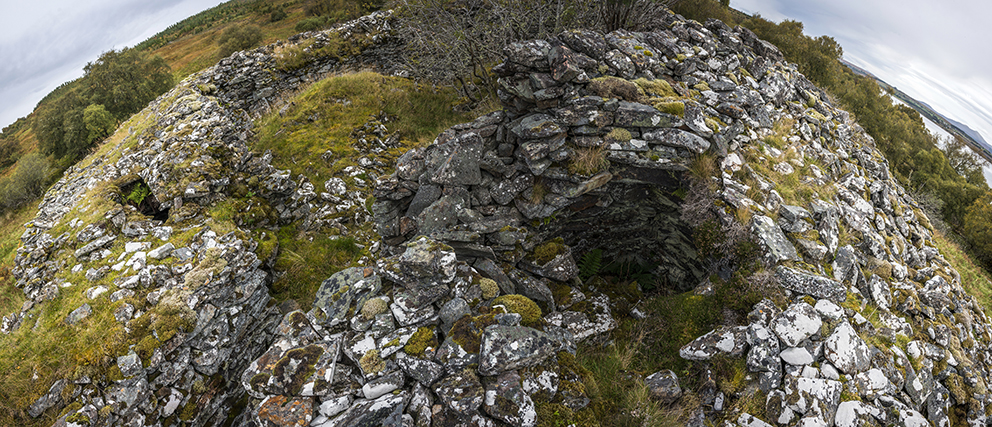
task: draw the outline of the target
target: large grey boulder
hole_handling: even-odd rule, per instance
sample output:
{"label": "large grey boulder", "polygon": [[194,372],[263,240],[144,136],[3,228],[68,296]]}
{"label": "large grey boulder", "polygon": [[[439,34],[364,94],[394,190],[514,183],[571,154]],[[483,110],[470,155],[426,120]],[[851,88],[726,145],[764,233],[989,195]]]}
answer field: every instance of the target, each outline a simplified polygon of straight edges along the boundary
{"label": "large grey boulder", "polygon": [[839,324],[825,341],[824,350],[825,357],[837,368],[847,374],[855,374],[870,368],[870,348],[857,333],[850,323],[845,320]]}
{"label": "large grey boulder", "polygon": [[536,365],[559,350],[560,344],[549,335],[536,329],[524,326],[514,326],[494,325],[486,328],[481,338],[479,372],[483,375],[493,376],[502,372]]}
{"label": "large grey boulder", "polygon": [[781,229],[771,218],[763,215],[755,215],[752,221],[751,227],[753,234],[757,237],[759,242],[765,250],[768,261],[774,264],[782,261],[791,260],[796,261],[800,260],[799,256],[791,242],[786,238]]}
{"label": "large grey boulder", "polygon": [[819,332],[822,322],[818,314],[812,306],[805,302],[802,302],[790,305],[787,309],[773,319],[771,323],[771,328],[782,342],[788,347],[795,347],[814,334]]}
{"label": "large grey boulder", "polygon": [[815,274],[789,267],[783,266],[778,266],[775,270],[776,275],[779,279],[782,286],[787,289],[804,294],[813,296],[817,298],[823,298],[838,302],[842,302],[846,300],[846,289],[840,282]]}
{"label": "large grey boulder", "polygon": [[689,360],[707,360],[721,353],[732,356],[741,356],[747,347],[747,342],[746,337],[747,331],[747,327],[731,327],[721,326],[716,329],[694,340],[680,349],[679,354],[682,358]]}

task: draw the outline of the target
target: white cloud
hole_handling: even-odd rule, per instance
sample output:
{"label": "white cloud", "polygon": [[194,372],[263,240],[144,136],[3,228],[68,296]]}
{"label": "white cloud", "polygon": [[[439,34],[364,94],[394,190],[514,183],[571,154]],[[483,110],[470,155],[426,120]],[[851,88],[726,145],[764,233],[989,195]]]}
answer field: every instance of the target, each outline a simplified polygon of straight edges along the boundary
{"label": "white cloud", "polygon": [[988,141],[992,141],[992,82],[987,71],[992,69],[992,55],[986,54],[988,41],[992,39],[992,28],[987,21],[992,14],[992,2],[977,0],[956,1],[952,6],[944,2],[909,0],[896,2],[885,0],[733,0],[731,5],[779,22],[783,18],[802,20],[807,34],[812,36],[827,35],[836,39],[844,49],[845,58],[914,97],[931,105],[934,109],[979,131]]}
{"label": "white cloud", "polygon": [[28,114],[42,97],[61,84],[82,75],[84,65],[96,59],[102,52],[133,45],[185,18],[223,2],[223,0],[37,0],[5,4],[0,19],[0,98],[5,101],[0,109],[0,128]]}

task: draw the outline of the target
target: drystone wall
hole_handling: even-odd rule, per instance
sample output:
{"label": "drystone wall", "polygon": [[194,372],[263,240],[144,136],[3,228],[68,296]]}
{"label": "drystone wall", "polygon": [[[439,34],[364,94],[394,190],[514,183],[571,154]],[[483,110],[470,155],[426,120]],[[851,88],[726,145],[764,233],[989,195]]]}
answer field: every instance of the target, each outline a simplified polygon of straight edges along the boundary
{"label": "drystone wall", "polygon": [[[704,362],[716,356],[745,359],[750,385],[743,394],[764,396],[762,410],[744,413],[712,383],[705,383],[690,426],[724,420],[726,425],[985,425],[990,326],[982,308],[961,289],[960,277],[935,248],[930,223],[892,176],[870,137],[767,43],[745,30],[709,20],[705,25],[670,14],[653,32],[577,32],[511,45],[499,72],[504,110],[444,131],[432,145],[402,155],[393,174],[378,179],[372,211],[383,243],[377,259],[324,280],[312,311],[282,314],[268,306],[267,275],[244,232],[216,233],[205,209],[231,186],[252,181],[274,208],[262,215],[273,224],[301,221],[319,228],[333,225],[326,212],[362,205],[350,188],[332,179],[319,194],[311,183],[270,167],[268,155],[253,156],[245,146],[251,115],[273,107],[283,95],[343,65],[328,57],[289,74],[272,71],[278,45],[240,53],[188,80],[150,106],[152,123],[138,128],[113,149],[72,170],[49,193],[24,236],[15,277],[32,301],[3,320],[4,331],[30,326],[44,304],[62,294],[84,294],[89,300],[65,318],[76,326],[112,307],[121,325],[131,328],[166,307],[189,325],[157,346],[136,346],[115,359],[121,377],[63,379],[32,406],[32,415],[68,406],[57,425],[219,425],[231,418],[236,425],[535,426],[555,416],[547,408],[568,407],[587,425],[595,424],[574,356],[578,344],[614,329],[619,316],[642,314],[599,283],[581,283],[574,255],[598,247],[612,257],[652,263],[667,287],[705,292],[706,263],[698,258],[678,214],[684,173],[698,155],[718,158],[712,213],[727,225],[750,212],[749,229],[788,302],[762,301],[741,324],[723,326],[684,346],[681,356]],[[132,172],[146,184],[170,220],[163,225],[122,204],[92,204],[91,189]],[[389,52],[388,19],[376,14],[348,27],[362,39]],[[663,371],[644,378],[655,396],[677,404],[680,392],[674,373]],[[238,414],[231,405],[246,392],[249,405]],[[322,36],[313,33],[294,42],[319,45]],[[808,188],[801,198],[786,185]],[[71,284],[65,270],[83,276]]]}
{"label": "drystone wall", "polygon": [[[891,174],[871,138],[768,44],[744,28],[732,29],[715,20],[702,24],[672,15],[653,32],[566,32],[553,39],[517,43],[506,50],[507,60],[498,67],[504,110],[444,131],[433,144],[400,157],[394,174],[379,180],[373,209],[385,252],[376,264],[344,271],[324,281],[314,310],[285,315],[276,344],[241,377],[254,399],[252,418],[260,425],[533,426],[555,416],[541,408],[568,406],[587,425],[597,425],[584,409],[589,402],[573,363],[577,343],[614,329],[616,316],[640,313],[577,278],[572,246],[637,252],[659,259],[670,286],[708,292],[683,226],[676,219],[660,220],[662,231],[635,223],[653,214],[683,185],[679,177],[697,155],[708,153],[719,158],[713,214],[727,225],[750,211],[747,226],[786,302],[761,301],[742,324],[723,326],[683,346],[680,355],[701,362],[717,356],[745,359],[749,385],[741,395],[725,396],[713,381],[705,382],[689,425],[701,426],[721,420],[729,426],[985,425],[990,331],[985,311],[961,288],[960,277],[936,249],[928,220]],[[654,395],[667,402],[677,402],[681,392],[674,373],[663,371],[644,378]],[[593,168],[569,168],[586,149],[599,151],[609,163]],[[608,229],[616,223],[636,231],[629,247],[613,242]],[[754,394],[763,397],[752,415],[731,404]]]}
{"label": "drystone wall", "polygon": [[[325,32],[303,33],[292,40],[234,54],[213,67],[189,77],[135,116],[100,150],[69,170],[45,195],[36,218],[27,224],[12,274],[29,299],[20,310],[3,317],[2,333],[36,328],[50,303],[76,301],[64,318],[65,328],[80,330],[102,324],[94,319],[112,318],[117,325],[106,333],[108,351],[116,352],[107,369],[93,371],[80,368],[54,383],[27,411],[35,418],[50,410],[62,414],[55,425],[223,425],[241,412],[235,409],[246,392],[238,384],[242,371],[271,345],[280,317],[269,295],[268,259],[258,259],[257,253],[275,254],[274,250],[261,250],[242,225],[268,228],[297,221],[306,230],[346,229],[340,221],[365,221],[364,196],[338,178],[327,181],[322,192],[304,178],[272,167],[270,154],[251,153],[252,117],[278,105],[280,99],[331,73],[358,67],[389,67],[369,58],[385,58],[394,45],[388,12],[373,14]],[[355,46],[359,53],[343,60],[333,55],[312,55],[311,62],[291,71],[279,71],[276,66],[282,49],[297,46],[318,47],[332,37]],[[250,190],[267,203],[243,206],[232,221],[210,217],[209,209],[238,188]],[[126,202],[127,190],[146,185],[149,193],[138,208]],[[380,142],[372,128],[368,138]],[[375,172],[354,168],[354,174]],[[342,212],[353,212],[355,216],[342,218]]]}

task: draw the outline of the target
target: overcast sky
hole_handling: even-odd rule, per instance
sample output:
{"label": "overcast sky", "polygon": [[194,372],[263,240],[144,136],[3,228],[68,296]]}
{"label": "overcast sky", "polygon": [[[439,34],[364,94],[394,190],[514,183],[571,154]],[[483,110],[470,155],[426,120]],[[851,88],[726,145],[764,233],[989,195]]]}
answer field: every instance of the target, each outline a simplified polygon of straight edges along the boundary
{"label": "overcast sky", "polygon": [[731,7],[750,13],[758,13],[765,18],[778,22],[788,18],[803,22],[806,34],[812,36],[829,35],[843,47],[845,59],[861,67],[920,101],[926,102],[937,111],[968,126],[982,134],[985,140],[992,143],[992,50],[989,46],[992,41],[992,2],[985,0],[956,0],[952,2],[926,0],[731,0]]}
{"label": "overcast sky", "polygon": [[41,98],[63,83],[82,76],[85,64],[93,61],[106,51],[135,45],[183,19],[221,3],[221,0],[0,0],[0,104],[0,129],[30,113]]}

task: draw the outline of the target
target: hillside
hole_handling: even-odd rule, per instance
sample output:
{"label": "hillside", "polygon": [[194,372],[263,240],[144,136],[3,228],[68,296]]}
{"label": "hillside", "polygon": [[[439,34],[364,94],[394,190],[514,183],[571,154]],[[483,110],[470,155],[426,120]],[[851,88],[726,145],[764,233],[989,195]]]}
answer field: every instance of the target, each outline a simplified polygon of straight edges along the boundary
{"label": "hillside", "polygon": [[[231,0],[179,22],[136,46],[107,52],[89,63],[84,77],[63,84],[42,99],[31,114],[5,127],[0,135],[0,211],[6,212],[19,209],[40,195],[39,191],[23,191],[21,180],[10,177],[18,161],[29,154],[43,157],[50,173],[36,178],[44,186],[52,184],[67,167],[79,160],[98,141],[112,133],[113,129],[157,96],[188,75],[212,65],[235,50],[240,50],[285,39],[301,31],[321,29],[368,12],[377,7],[375,2],[361,2],[346,0]],[[146,58],[161,58],[166,75],[158,77],[169,81],[156,85],[152,93],[136,95],[127,80],[137,81],[142,74],[136,62],[114,60],[129,51]],[[83,108],[90,104],[105,104],[106,109],[115,110],[106,99],[140,99],[136,106],[118,107],[123,112],[115,114],[104,133],[97,136],[88,135],[87,130],[93,124],[83,121]],[[94,94],[92,79],[111,79],[118,92],[111,97]],[[96,77],[91,65],[104,63],[114,64],[115,70]],[[228,36],[233,40],[227,44],[221,43]]]}
{"label": "hillside", "polygon": [[987,313],[988,279],[941,235],[876,139],[779,49],[747,28],[707,19],[703,24],[665,10],[646,31],[577,29],[508,44],[492,68],[499,106],[480,103],[471,112],[454,91],[403,78],[404,16],[389,10],[237,53],[187,77],[135,114],[48,189],[22,229],[0,231],[21,238],[0,302],[0,425],[504,426],[767,425],[983,425],[992,397],[987,393],[992,329]]}

